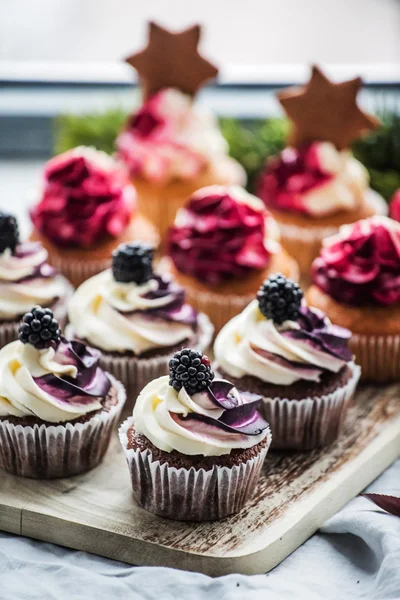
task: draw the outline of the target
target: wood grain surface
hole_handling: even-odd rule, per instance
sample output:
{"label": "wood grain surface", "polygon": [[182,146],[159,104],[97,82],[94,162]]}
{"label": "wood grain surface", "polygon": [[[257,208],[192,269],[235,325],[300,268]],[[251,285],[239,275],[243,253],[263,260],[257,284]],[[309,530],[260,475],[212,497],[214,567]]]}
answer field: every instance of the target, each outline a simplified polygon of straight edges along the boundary
{"label": "wood grain surface", "polygon": [[0,471],[0,529],[94,553],[138,565],[161,565],[202,572],[215,576],[232,572],[251,573],[264,573],[275,566],[310,536],[319,526],[376,477],[400,454],[400,386],[363,386],[359,390],[346,422],[344,433],[338,442],[327,449],[304,453],[269,452],[256,494],[238,515],[213,523],[182,523],[159,518],[138,507],[132,497],[128,472],[116,435],[104,463],[92,472],[69,479],[46,482],[18,478]]}

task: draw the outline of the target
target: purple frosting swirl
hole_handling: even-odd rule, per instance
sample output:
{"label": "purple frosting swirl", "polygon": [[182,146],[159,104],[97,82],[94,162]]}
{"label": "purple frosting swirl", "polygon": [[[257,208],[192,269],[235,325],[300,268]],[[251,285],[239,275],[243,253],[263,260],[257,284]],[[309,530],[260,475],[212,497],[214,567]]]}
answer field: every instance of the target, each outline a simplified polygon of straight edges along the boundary
{"label": "purple frosting swirl", "polygon": [[201,414],[194,412],[190,412],[186,416],[178,415],[174,415],[178,422],[180,421],[183,427],[186,421],[194,420],[216,428],[241,435],[254,436],[259,435],[269,427],[268,423],[263,419],[258,410],[261,400],[261,396],[246,392],[240,392],[240,395],[232,393],[235,388],[233,384],[225,380],[215,379],[206,390],[193,395],[192,400],[204,408],[222,408],[224,411],[218,419],[215,419],[210,416]]}
{"label": "purple frosting swirl", "polygon": [[[20,283],[38,278],[50,278],[56,275],[55,269],[45,261],[35,266],[30,274],[17,280],[13,280],[12,283]],[[42,249],[40,242],[25,242],[17,245],[13,258],[14,259],[25,259],[39,253]],[[6,283],[10,283],[8,279]],[[1,279],[0,279],[0,281],[6,281]]]}
{"label": "purple frosting swirl", "polygon": [[170,297],[167,304],[153,308],[140,309],[130,312],[131,315],[140,313],[142,316],[146,316],[150,319],[159,319],[171,322],[176,322],[194,327],[197,325],[198,315],[197,311],[191,306],[185,302],[185,293],[184,289],[174,282],[159,275],[154,275],[153,278],[158,284],[157,289],[147,293],[143,298],[157,300],[163,298]]}
{"label": "purple frosting swirl", "polygon": [[51,373],[43,376],[34,378],[35,383],[45,392],[54,397],[61,403],[82,405],[92,403],[94,398],[105,398],[111,387],[111,383],[104,371],[99,367],[100,351],[88,347],[84,344],[78,341],[72,341],[62,338],[60,343],[56,350],[54,360],[60,364],[65,365],[74,365],[77,369],[77,375],[75,379],[69,376],[58,376]]}

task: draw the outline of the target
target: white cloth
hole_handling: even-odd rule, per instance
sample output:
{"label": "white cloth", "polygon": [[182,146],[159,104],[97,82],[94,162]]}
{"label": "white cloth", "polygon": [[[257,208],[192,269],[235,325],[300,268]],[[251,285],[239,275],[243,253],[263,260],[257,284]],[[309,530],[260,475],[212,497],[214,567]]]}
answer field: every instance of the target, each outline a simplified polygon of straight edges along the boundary
{"label": "white cloth", "polygon": [[[79,552],[6,534],[0,534],[0,600],[91,600],[119,600],[208,600],[216,598],[223,600],[285,600],[291,598],[298,600],[354,600],[358,598],[376,600],[400,600],[400,519],[385,513],[365,498],[357,497],[327,522],[315,535],[271,572],[265,575],[252,576],[232,575],[214,579],[200,574],[162,568],[135,567]],[[400,496],[400,459],[369,487],[368,491]]]}

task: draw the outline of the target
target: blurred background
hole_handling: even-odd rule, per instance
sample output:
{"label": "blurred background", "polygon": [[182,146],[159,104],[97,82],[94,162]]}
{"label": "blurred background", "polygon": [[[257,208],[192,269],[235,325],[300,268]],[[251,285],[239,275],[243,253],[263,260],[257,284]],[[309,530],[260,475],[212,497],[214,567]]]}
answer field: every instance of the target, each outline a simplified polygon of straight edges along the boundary
{"label": "blurred background", "polygon": [[[181,29],[197,21],[204,26],[201,47],[203,54],[221,67],[219,80],[201,92],[198,101],[208,106],[224,119],[223,130],[231,145],[232,154],[244,163],[251,180],[265,156],[279,149],[284,135],[284,124],[275,120],[283,115],[273,93],[280,87],[305,80],[309,72],[309,64],[315,62],[324,67],[329,75],[340,80],[361,75],[367,84],[359,99],[364,107],[385,116],[391,122],[388,129],[368,167],[376,170],[377,164],[386,177],[383,186],[395,187],[396,170],[400,172],[400,128],[397,118],[393,129],[393,115],[399,115],[400,49],[400,0],[248,0],[149,0],[145,2],[133,0],[0,0],[0,174],[3,191],[2,205],[5,197],[21,205],[20,197],[34,187],[44,160],[53,153],[78,143],[94,143],[101,148],[111,152],[115,132],[138,101],[134,71],[121,60],[142,46],[147,36],[147,20],[152,19],[172,29]],[[393,160],[393,145],[397,140],[397,156]]]}

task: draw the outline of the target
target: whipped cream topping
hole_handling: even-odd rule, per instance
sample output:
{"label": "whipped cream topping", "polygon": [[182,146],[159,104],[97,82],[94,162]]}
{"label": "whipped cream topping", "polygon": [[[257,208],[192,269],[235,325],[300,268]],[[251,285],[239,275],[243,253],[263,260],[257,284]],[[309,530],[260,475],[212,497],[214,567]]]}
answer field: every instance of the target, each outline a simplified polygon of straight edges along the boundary
{"label": "whipped cream topping", "polygon": [[116,142],[118,153],[127,166],[132,175],[138,175],[150,181],[163,182],[174,179],[191,179],[197,176],[203,169],[227,155],[228,151],[227,143],[223,137],[214,118],[194,105],[192,99],[178,90],[170,88],[163,90],[151,97],[129,121],[126,127],[119,135]]}
{"label": "whipped cream topping", "polygon": [[111,270],[107,270],[87,280],[75,292],[69,304],[68,313],[74,336],[85,340],[103,350],[120,352],[131,351],[138,356],[148,350],[173,346],[193,336],[197,323],[197,314],[194,309],[184,302],[184,293],[182,289],[168,280],[156,276],[143,284],[117,282],[113,277]]}
{"label": "whipped cream topping", "polygon": [[102,403],[111,386],[110,382],[105,374],[98,366],[100,352],[86,348],[78,342],[68,342],[63,338],[57,349],[51,348],[39,350],[29,344],[25,345],[18,341],[10,343],[0,351],[0,417],[14,416],[20,418],[32,416],[45,421],[57,423],[73,420],[83,415],[102,408]]}
{"label": "whipped cream topping", "polygon": [[39,243],[23,243],[18,245],[14,254],[7,248],[0,256],[0,320],[12,320],[28,311],[35,305],[48,306],[64,295],[65,291],[63,283],[54,270],[47,262],[47,252]]}
{"label": "whipped cream topping", "polygon": [[183,387],[179,392],[169,385],[168,375],[152,381],[143,389],[136,402],[133,413],[135,431],[144,435],[159,449],[168,452],[175,450],[186,455],[218,456],[230,453],[232,449],[244,449],[252,447],[261,442],[268,435],[268,424],[262,419],[257,410],[260,397],[253,394],[241,393],[229,382],[215,379],[207,390],[190,396]]}
{"label": "whipped cream topping", "polygon": [[315,142],[310,145],[300,148],[286,148],[280,156],[271,160],[261,180],[259,195],[269,206],[282,210],[291,210],[301,212],[316,217],[322,217],[344,211],[357,210],[369,185],[369,175],[364,166],[347,150],[337,150],[331,142]]}
{"label": "whipped cream topping", "polygon": [[335,326],[318,310],[302,307],[299,319],[295,321],[286,321],[279,327],[270,319],[266,319],[259,309],[258,303],[255,299],[237,316],[227,323],[216,338],[214,352],[217,364],[232,377],[239,378],[249,375],[275,385],[290,385],[300,380],[319,381],[324,371],[339,372],[347,362],[353,359],[347,344],[351,334],[348,330]]}

